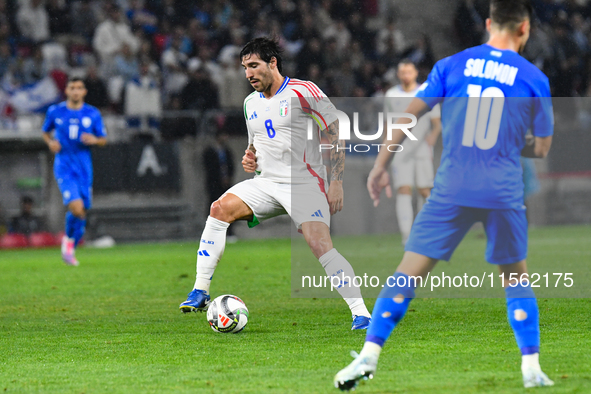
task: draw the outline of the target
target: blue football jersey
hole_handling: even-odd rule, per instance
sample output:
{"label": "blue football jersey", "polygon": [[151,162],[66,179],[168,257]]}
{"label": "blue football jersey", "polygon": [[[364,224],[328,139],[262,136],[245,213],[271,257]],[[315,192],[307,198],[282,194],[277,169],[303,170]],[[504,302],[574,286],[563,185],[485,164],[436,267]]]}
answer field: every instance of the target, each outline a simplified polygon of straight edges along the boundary
{"label": "blue football jersey", "polygon": [[56,175],[63,174],[69,174],[73,175],[82,182],[88,183],[92,184],[92,163],[90,147],[82,143],[81,136],[84,133],[94,134],[97,137],[106,137],[106,133],[101,115],[98,109],[85,103],[80,109],[75,110],[67,108],[66,101],[49,107],[42,129],[44,132],[48,133],[55,129],[55,138],[61,145],[61,151],[56,155],[54,163],[54,171]]}
{"label": "blue football jersey", "polygon": [[520,154],[525,144],[526,134],[530,131],[535,136],[544,137],[553,135],[554,119],[548,78],[536,67],[514,51],[497,49],[486,44],[463,51],[438,62],[417,95],[432,108],[441,102],[443,150],[441,161],[430,198],[435,201],[470,207],[497,209],[521,209],[523,205],[523,184]]}

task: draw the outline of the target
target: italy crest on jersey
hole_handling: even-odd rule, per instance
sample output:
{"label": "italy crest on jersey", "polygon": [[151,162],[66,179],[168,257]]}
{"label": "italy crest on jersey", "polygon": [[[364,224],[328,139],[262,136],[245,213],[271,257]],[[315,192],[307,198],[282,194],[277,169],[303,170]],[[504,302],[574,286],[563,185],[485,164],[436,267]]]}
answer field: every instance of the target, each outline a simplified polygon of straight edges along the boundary
{"label": "italy crest on jersey", "polygon": [[280,116],[282,117],[286,117],[288,114],[288,109],[289,103],[288,105],[288,100],[281,100],[280,103]]}

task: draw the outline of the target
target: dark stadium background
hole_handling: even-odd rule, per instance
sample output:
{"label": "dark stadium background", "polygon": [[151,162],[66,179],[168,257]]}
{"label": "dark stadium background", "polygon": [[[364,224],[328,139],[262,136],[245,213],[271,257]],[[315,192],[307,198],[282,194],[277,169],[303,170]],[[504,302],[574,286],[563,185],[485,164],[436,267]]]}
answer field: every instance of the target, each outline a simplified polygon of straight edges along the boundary
{"label": "dark stadium background", "polygon": [[[43,218],[48,230],[56,233],[63,228],[64,209],[51,171],[52,159],[40,137],[45,108],[60,98],[68,74],[84,77],[89,91],[88,102],[101,108],[108,130],[110,145],[94,152],[95,182],[94,208],[89,215],[88,239],[110,234],[118,241],[159,240],[197,237],[207,212],[202,153],[220,129],[232,135],[231,144],[237,164],[247,143],[241,101],[251,91],[236,55],[244,43],[255,36],[270,35],[277,37],[285,53],[284,75],[315,81],[329,97],[378,97],[395,82],[395,67],[403,57],[416,61],[423,79],[437,60],[486,40],[487,0],[400,0],[244,1],[132,0],[126,1],[0,0],[0,231],[5,231],[8,219],[18,213],[21,195],[31,195],[35,200],[35,214]],[[591,223],[591,214],[588,205],[591,188],[591,103],[589,99],[591,55],[591,2],[572,0],[534,0],[536,18],[525,56],[545,72],[550,80],[555,103],[557,125],[554,145],[548,159],[536,163],[541,183],[541,191],[529,201],[531,224]],[[336,216],[335,234],[350,232],[361,221],[372,223],[379,232],[396,232],[393,201],[382,205],[380,211],[371,210],[363,185],[371,164],[367,159],[351,156],[346,165],[345,200],[361,206],[362,217]],[[248,232],[245,225],[235,229],[239,237],[289,236],[289,218],[281,218]],[[146,150],[157,158],[142,175],[136,170]],[[247,176],[238,170],[235,182]],[[112,17],[121,17],[114,28]]]}

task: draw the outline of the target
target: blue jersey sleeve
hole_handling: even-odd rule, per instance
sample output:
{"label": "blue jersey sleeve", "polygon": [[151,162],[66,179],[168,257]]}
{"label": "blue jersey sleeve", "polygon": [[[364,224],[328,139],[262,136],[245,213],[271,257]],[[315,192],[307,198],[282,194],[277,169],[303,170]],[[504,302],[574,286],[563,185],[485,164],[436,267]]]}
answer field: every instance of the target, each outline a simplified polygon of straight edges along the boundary
{"label": "blue jersey sleeve", "polygon": [[107,137],[106,133],[106,129],[105,129],[102,117],[99,111],[97,110],[95,114],[95,121],[93,122],[94,128],[93,133],[94,131],[95,136],[100,138],[103,137]]}
{"label": "blue jersey sleeve", "polygon": [[44,123],[42,127],[42,130],[46,133],[51,132],[55,127],[55,106],[54,108],[53,106],[48,109]]}
{"label": "blue jersey sleeve", "polygon": [[421,86],[416,96],[417,98],[421,98],[431,109],[441,102],[445,96],[445,58],[435,64],[434,68],[429,75],[426,82]]}
{"label": "blue jersey sleeve", "polygon": [[547,79],[540,84],[539,97],[534,97],[534,105],[532,125],[532,134],[537,137],[547,137],[553,135],[554,125],[554,121],[553,106],[550,91],[549,83],[548,83]]}

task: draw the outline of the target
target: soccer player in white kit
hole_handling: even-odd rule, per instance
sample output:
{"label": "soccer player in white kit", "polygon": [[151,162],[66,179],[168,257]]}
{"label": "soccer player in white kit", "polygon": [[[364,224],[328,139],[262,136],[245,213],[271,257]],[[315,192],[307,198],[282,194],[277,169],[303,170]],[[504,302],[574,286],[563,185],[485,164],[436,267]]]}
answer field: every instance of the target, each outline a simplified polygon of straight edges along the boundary
{"label": "soccer player in white kit", "polygon": [[[396,212],[403,245],[409,236],[414,218],[412,202],[412,187],[416,186],[419,196],[417,211],[422,207],[422,199],[427,199],[433,186],[434,179],[433,156],[433,147],[441,132],[440,108],[436,106],[427,114],[422,117],[411,131],[418,141],[414,141],[407,139],[402,143],[403,150],[395,155],[392,166],[392,170],[394,181],[394,186],[397,191],[396,200]],[[385,94],[385,112],[404,112],[411,100],[417,93],[421,86],[417,83],[418,73],[416,66],[412,61],[405,59],[399,63],[397,73],[400,84],[389,89]]]}
{"label": "soccer player in white kit", "polygon": [[[247,220],[250,228],[265,220],[283,214],[289,214],[328,276],[341,278],[337,290],[350,307],[353,318],[352,329],[366,329],[370,321],[370,314],[365,305],[359,288],[347,282],[347,278],[354,278],[355,274],[350,264],[333,246],[329,230],[330,216],[343,208],[343,191],[342,184],[345,154],[343,140],[339,140],[338,119],[329,111],[335,108],[330,101],[314,83],[281,76],[282,60],[279,47],[275,41],[267,38],[257,38],[245,45],[240,54],[246,77],[255,90],[244,100],[244,113],[248,129],[249,145],[243,157],[242,164],[246,172],[255,173],[255,178],[238,183],[213,203],[201,239],[198,253],[196,282],[186,301],[180,304],[182,312],[201,311],[206,310],[210,300],[209,289],[213,273],[224,251],[228,226],[236,220]],[[320,128],[335,148],[331,150],[331,182],[327,189],[326,172],[320,152]],[[319,121],[319,130],[308,139],[307,114]]]}

